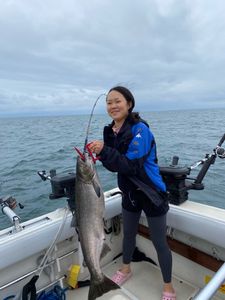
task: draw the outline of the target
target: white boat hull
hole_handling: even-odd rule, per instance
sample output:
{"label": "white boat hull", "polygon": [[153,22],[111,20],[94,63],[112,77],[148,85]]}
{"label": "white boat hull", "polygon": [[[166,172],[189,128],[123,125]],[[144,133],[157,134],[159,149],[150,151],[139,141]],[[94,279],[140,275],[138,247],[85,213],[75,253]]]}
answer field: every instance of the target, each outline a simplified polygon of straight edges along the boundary
{"label": "white boat hull", "polygon": [[[18,293],[34,274],[37,270],[41,259],[50,245],[62,223],[65,209],[59,209],[53,212],[28,221],[21,224],[24,229],[19,232],[13,233],[11,227],[0,231],[0,300],[10,295]],[[171,238],[201,251],[222,262],[225,261],[225,210],[196,203],[187,201],[179,206],[170,205],[167,222],[168,228],[168,233]],[[65,283],[65,276],[68,272],[69,267],[73,264],[81,264],[79,257],[78,244],[77,236],[74,228],[70,226],[73,214],[69,213],[66,218],[64,227],[49,261],[48,267],[37,282],[37,287],[40,291],[55,282],[60,282],[63,286]],[[183,256],[174,252],[173,254],[174,266],[174,275],[188,282],[195,287],[195,291],[204,285],[204,278],[207,276],[213,276],[214,272]],[[110,220],[121,213],[121,194],[110,196],[118,189],[114,189],[105,193],[105,201],[106,207],[105,218],[110,224]],[[110,263],[114,257],[122,252],[122,232],[116,236],[112,235],[106,235],[112,249],[111,253],[102,261],[102,266]],[[138,235],[137,240],[137,246],[152,258],[157,261],[156,254],[150,241]],[[81,280],[88,276],[88,271],[84,267],[84,272],[79,275]],[[225,299],[225,293],[219,292],[217,294],[218,299]],[[143,215],[139,222],[146,227],[146,221]]]}

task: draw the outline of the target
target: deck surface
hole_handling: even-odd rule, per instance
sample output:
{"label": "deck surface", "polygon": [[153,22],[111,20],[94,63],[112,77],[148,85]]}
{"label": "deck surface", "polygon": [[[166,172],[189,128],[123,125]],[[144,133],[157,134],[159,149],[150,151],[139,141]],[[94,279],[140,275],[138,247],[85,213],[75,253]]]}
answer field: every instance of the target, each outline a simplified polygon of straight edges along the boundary
{"label": "deck surface", "polygon": [[[154,300],[161,300],[162,279],[160,270],[155,266],[147,262],[139,262],[137,263],[132,263],[132,269],[133,275],[120,289],[112,291],[98,298],[100,300],[145,300],[149,299]],[[193,286],[183,281],[173,277],[173,284],[177,294],[177,300],[184,300],[191,299],[194,293],[197,289]],[[83,300],[87,300],[87,298],[89,287],[77,289],[68,292],[67,299],[70,300],[78,299]],[[112,277],[115,271],[118,270],[121,264],[121,257],[119,259],[102,269],[108,277]]]}

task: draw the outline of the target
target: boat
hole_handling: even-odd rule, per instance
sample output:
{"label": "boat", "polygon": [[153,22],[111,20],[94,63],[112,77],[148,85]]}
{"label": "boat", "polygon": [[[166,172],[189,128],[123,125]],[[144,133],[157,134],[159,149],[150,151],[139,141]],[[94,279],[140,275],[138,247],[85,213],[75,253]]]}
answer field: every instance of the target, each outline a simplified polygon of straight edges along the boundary
{"label": "boat", "polygon": [[[53,169],[48,176],[45,171],[38,172],[42,179],[50,181],[52,192],[49,197],[55,199],[66,197],[67,201],[64,207],[24,222],[20,221],[19,217],[13,210],[16,200],[12,197],[0,199],[2,211],[12,222],[12,226],[0,231],[0,300],[17,299],[33,299],[20,296],[25,287],[30,286],[35,287],[35,293],[40,296],[57,290],[64,294],[66,299],[88,299],[89,273],[87,268],[83,263],[82,253],[76,231],[71,225],[73,219],[75,180],[76,173],[58,175]],[[225,133],[211,153],[190,167],[179,167],[178,158],[174,157],[170,166],[160,166],[160,170],[169,191],[170,207],[167,220],[167,237],[173,256],[173,282],[177,295],[177,300],[190,300],[225,299],[225,209],[215,207],[191,201],[189,197],[189,189],[201,190],[205,187],[202,182],[211,164],[215,163],[216,157],[225,158],[225,150],[222,146],[225,139]],[[151,241],[145,215],[141,215],[135,250],[137,255],[133,257],[132,266],[133,276],[119,289],[110,291],[97,299],[130,299],[134,300],[161,299],[162,279],[157,260],[157,256]],[[117,187],[104,193],[105,199],[105,208],[104,223],[106,240],[111,250],[101,261],[102,270],[110,278],[121,264],[122,244],[121,193]],[[196,178],[189,177],[191,170],[201,165],[201,168]]]}

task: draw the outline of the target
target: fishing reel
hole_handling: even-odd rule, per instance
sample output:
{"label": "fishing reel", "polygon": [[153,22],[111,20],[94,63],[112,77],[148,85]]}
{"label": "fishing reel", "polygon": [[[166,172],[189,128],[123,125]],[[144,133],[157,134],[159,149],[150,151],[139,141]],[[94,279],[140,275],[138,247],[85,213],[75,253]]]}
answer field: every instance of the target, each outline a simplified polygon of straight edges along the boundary
{"label": "fishing reel", "polygon": [[[188,190],[204,190],[204,185],[202,182],[210,166],[215,163],[217,156],[222,159],[225,158],[225,148],[221,147],[225,139],[225,133],[220,140],[218,144],[211,154],[206,154],[204,159],[198,161],[189,167],[179,167],[178,164],[179,157],[175,156],[173,158],[172,164],[167,167],[160,167],[160,172],[166,185],[168,192],[169,202],[173,204],[178,205],[182,203],[188,199]],[[197,168],[199,165],[203,165],[195,179],[188,177],[193,169]]]}
{"label": "fishing reel", "polygon": [[224,159],[225,157],[225,148],[221,147],[219,147],[217,146],[215,150],[215,151],[219,158],[220,157],[222,159]]}
{"label": "fishing reel", "polygon": [[11,196],[8,196],[2,199],[1,197],[0,202],[3,211],[4,207],[8,207],[12,210],[14,210],[16,208],[17,204],[17,203],[16,199]]}

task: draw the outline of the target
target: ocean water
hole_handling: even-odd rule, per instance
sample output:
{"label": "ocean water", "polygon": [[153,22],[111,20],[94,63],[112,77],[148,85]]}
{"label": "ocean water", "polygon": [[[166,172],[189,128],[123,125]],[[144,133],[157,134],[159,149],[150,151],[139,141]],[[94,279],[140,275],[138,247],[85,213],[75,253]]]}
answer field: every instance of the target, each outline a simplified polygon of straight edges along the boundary
{"label": "ocean water", "polygon": [[[83,148],[87,125],[89,116],[73,115],[75,116],[59,116],[4,118],[0,119],[0,198],[10,195],[16,198],[18,203],[24,204],[24,209],[16,208],[16,212],[20,217],[24,221],[51,211],[66,204],[66,198],[50,200],[48,196],[51,191],[50,181],[43,182],[37,174],[37,171],[46,170],[47,174],[52,169],[56,169],[58,174],[66,174],[70,172],[75,172],[76,154],[72,147]],[[224,133],[225,109],[216,109],[212,110],[200,110],[170,111],[141,113],[142,117],[149,123],[156,140],[159,163],[163,165],[169,165],[174,155],[179,156],[179,166],[189,166],[199,160],[204,158],[206,153],[211,153]],[[189,191],[189,199],[195,201],[225,209],[225,159],[217,158],[215,164],[211,166],[204,179],[205,189],[201,191]],[[92,120],[89,141],[96,139],[102,139],[102,128],[111,121],[107,115],[94,115]],[[116,187],[116,175],[104,169],[100,162],[97,162],[97,168],[104,191]],[[10,226],[9,220],[0,212],[0,229]],[[201,167],[191,173],[192,177],[196,176]]]}

